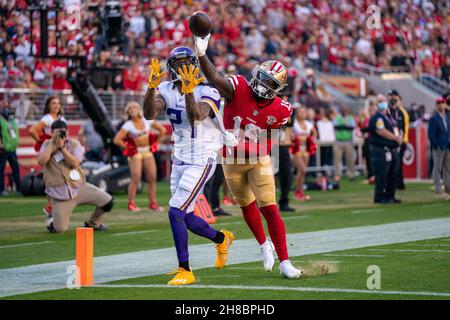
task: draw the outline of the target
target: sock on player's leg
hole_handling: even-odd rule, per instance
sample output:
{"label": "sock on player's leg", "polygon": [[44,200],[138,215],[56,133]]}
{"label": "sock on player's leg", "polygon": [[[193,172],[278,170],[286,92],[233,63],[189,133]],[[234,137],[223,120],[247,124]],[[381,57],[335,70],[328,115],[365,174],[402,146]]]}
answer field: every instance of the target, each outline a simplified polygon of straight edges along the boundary
{"label": "sock on player's leg", "polygon": [[180,260],[179,264],[179,268],[180,267],[187,271],[190,271],[189,261],[185,261],[181,262]]}
{"label": "sock on player's leg", "polygon": [[168,215],[169,215],[169,219],[172,231],[174,241],[177,253],[178,261],[187,264],[189,267],[188,237],[187,227],[185,221],[185,217],[186,213],[176,208],[170,207]]}
{"label": "sock on player's leg", "polygon": [[244,219],[256,239],[260,245],[266,242],[266,237],[262,223],[261,215],[256,205],[256,201],[255,201],[244,207],[241,207],[243,214]]}
{"label": "sock on player's leg", "polygon": [[185,222],[188,229],[192,232],[198,235],[209,239],[217,243],[222,243],[224,239],[224,235],[222,232],[218,231],[211,227],[206,221],[201,218],[197,216],[192,212],[185,214]]}
{"label": "sock on player's leg", "polygon": [[286,242],[286,233],[284,224],[279,213],[278,209],[276,205],[268,205],[260,208],[261,212],[266,220],[270,237],[273,243],[280,262],[288,259],[288,254]]}

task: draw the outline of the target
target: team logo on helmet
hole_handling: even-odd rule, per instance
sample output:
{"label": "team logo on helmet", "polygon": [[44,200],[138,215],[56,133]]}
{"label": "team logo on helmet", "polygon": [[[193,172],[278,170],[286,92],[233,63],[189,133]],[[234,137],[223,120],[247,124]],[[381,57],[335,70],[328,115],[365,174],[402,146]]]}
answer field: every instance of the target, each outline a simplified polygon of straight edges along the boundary
{"label": "team logo on helmet", "polygon": [[193,64],[196,68],[200,65],[197,57],[195,53],[191,48],[185,46],[181,46],[173,49],[170,53],[167,59],[167,63],[166,65],[170,75],[172,81],[174,82],[179,80],[178,69],[183,65],[190,66],[188,65]]}
{"label": "team logo on helmet", "polygon": [[273,99],[276,95],[280,93],[282,89],[286,87],[287,83],[287,71],[284,65],[278,61],[274,60],[269,60],[255,67],[252,78],[250,84],[254,92],[260,97],[266,99]]}

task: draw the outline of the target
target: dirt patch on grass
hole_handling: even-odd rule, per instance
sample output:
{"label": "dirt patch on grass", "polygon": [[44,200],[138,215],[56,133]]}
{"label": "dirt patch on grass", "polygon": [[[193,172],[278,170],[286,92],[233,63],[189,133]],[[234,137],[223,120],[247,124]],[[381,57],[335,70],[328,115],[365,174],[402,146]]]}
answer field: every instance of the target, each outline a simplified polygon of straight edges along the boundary
{"label": "dirt patch on grass", "polygon": [[302,269],[304,277],[310,277],[328,274],[335,273],[337,273],[339,270],[337,263],[326,262],[322,261],[309,261],[311,262],[306,262],[301,264],[300,267]]}

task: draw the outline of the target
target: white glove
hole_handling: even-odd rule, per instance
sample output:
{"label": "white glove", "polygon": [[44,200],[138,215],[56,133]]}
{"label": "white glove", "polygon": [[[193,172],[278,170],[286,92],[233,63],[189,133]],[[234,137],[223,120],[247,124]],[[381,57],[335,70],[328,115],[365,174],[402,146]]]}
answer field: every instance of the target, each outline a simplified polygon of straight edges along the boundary
{"label": "white glove", "polygon": [[238,143],[239,142],[237,138],[231,132],[225,131],[224,134],[224,144],[229,147],[235,147]]}
{"label": "white glove", "polygon": [[194,46],[197,56],[200,57],[205,55],[208,45],[209,37],[210,39],[211,34],[208,34],[206,37],[202,38],[195,36],[194,37]]}

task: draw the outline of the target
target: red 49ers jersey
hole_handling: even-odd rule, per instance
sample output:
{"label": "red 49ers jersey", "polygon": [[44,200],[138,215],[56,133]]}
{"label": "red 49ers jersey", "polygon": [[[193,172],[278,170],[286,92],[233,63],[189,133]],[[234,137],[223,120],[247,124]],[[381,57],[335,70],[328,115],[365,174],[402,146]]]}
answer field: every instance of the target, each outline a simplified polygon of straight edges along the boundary
{"label": "red 49ers jersey", "polygon": [[224,123],[225,129],[237,129],[238,122],[236,117],[240,117],[241,120],[238,128],[244,130],[250,126],[255,126],[261,129],[276,129],[288,122],[293,110],[292,106],[287,102],[276,96],[270,103],[268,99],[263,102],[266,104],[258,104],[255,98],[253,90],[247,81],[243,76],[239,75],[228,78],[234,89],[234,94],[232,100],[226,102],[224,109]]}
{"label": "red 49ers jersey", "polygon": [[[253,143],[258,144],[260,136],[266,129],[277,129],[282,125],[287,123],[292,113],[293,109],[291,105],[277,96],[271,100],[263,100],[263,103],[258,103],[255,98],[253,90],[247,81],[243,76],[239,75],[228,78],[234,89],[234,94],[232,100],[225,103],[223,120],[225,129],[232,130],[236,134],[239,129],[244,133],[246,148],[248,150],[248,144]],[[262,153],[270,152],[270,139],[269,137],[267,151]],[[241,134],[239,141],[243,142]]]}

